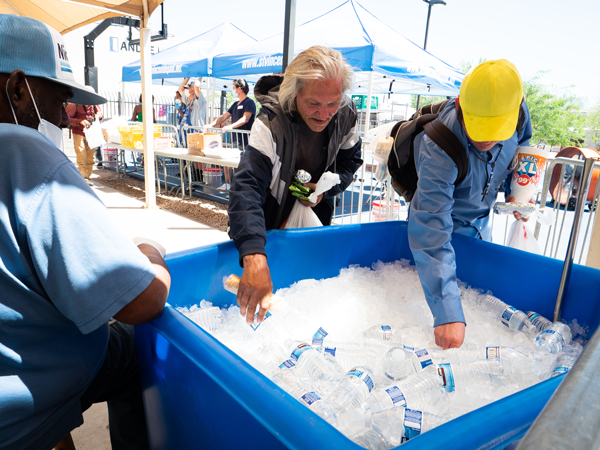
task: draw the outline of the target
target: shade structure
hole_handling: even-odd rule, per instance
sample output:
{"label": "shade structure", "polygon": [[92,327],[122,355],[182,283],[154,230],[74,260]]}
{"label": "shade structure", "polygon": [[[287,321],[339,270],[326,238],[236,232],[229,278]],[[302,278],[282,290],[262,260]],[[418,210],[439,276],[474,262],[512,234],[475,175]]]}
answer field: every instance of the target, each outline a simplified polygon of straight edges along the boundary
{"label": "shade structure", "polygon": [[[255,43],[257,41],[228,21],[187,41],[153,55],[152,62],[152,79],[167,79],[171,78],[180,79],[187,77],[204,77],[211,76],[212,62],[215,55],[231,51],[246,45]],[[131,82],[141,81],[141,61],[137,60],[123,67],[122,72],[122,81]]]}
{"label": "shade structure", "polygon": [[129,16],[142,17],[144,13],[144,1],[147,2],[148,8],[147,14],[149,15],[165,0],[74,0],[67,2],[60,0],[0,0],[0,14],[13,14],[36,19],[53,27],[60,33],[64,34],[85,25],[112,17],[121,16]]}
{"label": "shade structure", "polygon": [[[382,83],[384,87],[394,80],[393,93],[403,93],[457,96],[464,74],[421,48],[382,22],[354,0],[349,0],[336,8],[314,19],[296,27],[294,39],[294,55],[314,45],[323,45],[340,51],[356,72],[374,72],[378,79],[384,76],[390,79]],[[258,76],[264,74],[281,72],[283,55],[283,34],[279,34],[234,51],[216,56],[213,60],[213,76],[223,78]],[[378,92],[389,92],[381,88]]]}

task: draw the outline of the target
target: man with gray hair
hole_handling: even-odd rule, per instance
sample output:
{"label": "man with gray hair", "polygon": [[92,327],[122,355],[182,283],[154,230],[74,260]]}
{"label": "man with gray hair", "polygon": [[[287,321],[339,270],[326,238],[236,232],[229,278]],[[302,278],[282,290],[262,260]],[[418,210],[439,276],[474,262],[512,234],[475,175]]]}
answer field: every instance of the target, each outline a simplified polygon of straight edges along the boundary
{"label": "man with gray hair", "polygon": [[[253,94],[263,107],[252,128],[248,147],[241,158],[240,164],[233,181],[229,208],[230,236],[239,252],[240,265],[244,268],[237,299],[241,314],[252,324],[257,306],[261,306],[257,320],[262,321],[268,308],[268,297],[273,288],[265,252],[266,230],[283,228],[296,201],[312,208],[324,226],[331,223],[334,197],[349,186],[357,169],[362,165],[361,152],[361,140],[356,129],[357,117],[355,106],[345,93],[352,88],[353,71],[339,51],[320,46],[314,46],[300,53],[289,66],[284,75],[263,76],[257,83]],[[296,171],[300,169],[310,173],[312,182],[304,185],[313,189],[323,173],[329,171],[339,174],[341,183],[323,194],[313,203],[298,199],[290,194],[289,189]]]}

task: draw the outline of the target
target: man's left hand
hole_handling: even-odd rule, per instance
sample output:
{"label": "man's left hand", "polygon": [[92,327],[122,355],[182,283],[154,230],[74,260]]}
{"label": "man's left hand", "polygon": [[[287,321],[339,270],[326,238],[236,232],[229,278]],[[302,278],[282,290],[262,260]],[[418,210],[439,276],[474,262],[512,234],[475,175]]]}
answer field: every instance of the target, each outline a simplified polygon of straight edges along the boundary
{"label": "man's left hand", "polygon": [[[321,194],[317,196],[317,201],[314,203],[309,202],[298,198],[297,200],[303,205],[309,207],[315,207],[323,198],[324,194]],[[310,188],[313,192],[316,188],[316,183],[303,183],[303,186]]]}
{"label": "man's left hand", "polygon": [[222,127],[222,130],[225,131],[231,131],[233,130],[233,126],[232,125],[229,125]]}

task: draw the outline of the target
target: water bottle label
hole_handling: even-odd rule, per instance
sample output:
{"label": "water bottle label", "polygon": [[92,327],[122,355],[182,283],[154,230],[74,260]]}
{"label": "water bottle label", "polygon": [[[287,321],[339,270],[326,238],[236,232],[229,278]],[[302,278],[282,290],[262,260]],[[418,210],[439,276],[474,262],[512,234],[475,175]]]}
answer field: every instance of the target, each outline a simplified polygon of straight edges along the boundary
{"label": "water bottle label", "polygon": [[415,348],[413,347],[408,346],[404,345],[402,347],[406,350],[410,352],[415,353]]}
{"label": "water bottle label", "polygon": [[301,343],[303,344],[300,344],[293,350],[291,354],[291,358],[295,361],[297,361],[304,352],[308,350],[311,350],[312,348],[311,346],[305,343]]}
{"label": "water bottle label", "polygon": [[310,406],[315,402],[321,400],[321,398],[316,392],[312,391],[307,393],[300,397],[308,406]]}
{"label": "water bottle label", "polygon": [[325,347],[327,348],[324,349],[325,353],[328,353],[334,357],[336,356],[336,347],[332,348]]}
{"label": "water bottle label", "polygon": [[422,369],[424,369],[428,366],[432,364],[432,360],[430,355],[426,349],[421,349],[423,350],[416,351],[415,353],[421,365]]}
{"label": "water bottle label", "polygon": [[570,370],[566,367],[556,367],[551,374],[550,377],[555,377],[568,372]]}
{"label": "water bottle label", "polygon": [[270,317],[271,317],[271,314],[268,310],[265,316],[265,317],[261,323],[258,322],[258,311],[254,316],[253,322],[254,323],[250,324],[250,326],[255,332],[259,327],[260,325]]}
{"label": "water bottle label", "polygon": [[454,376],[452,368],[451,363],[442,363],[444,364],[439,364],[438,369],[438,374],[441,378],[443,383],[444,388],[449,394],[455,390],[455,385]]}
{"label": "water bottle label", "polygon": [[321,326],[313,336],[312,339],[312,345],[315,346],[322,346],[323,344],[323,340],[328,334]]}
{"label": "water bottle label", "polygon": [[505,310],[502,314],[501,319],[501,321],[505,326],[509,327],[509,324],[510,320],[516,311],[517,311],[515,307],[510,306],[505,309]]}
{"label": "water bottle label", "polygon": [[367,385],[369,392],[373,389],[374,385],[373,381],[369,375],[365,372],[361,371],[356,368],[349,370],[349,372],[345,375],[348,376],[354,376],[360,379]]}
{"label": "water bottle label", "polygon": [[383,333],[383,340],[391,340],[393,336],[392,335],[392,331],[390,326],[381,326],[381,329]]}
{"label": "water bottle label", "polygon": [[500,359],[500,347],[486,347],[486,359]]}
{"label": "water bottle label", "polygon": [[291,368],[295,366],[295,363],[291,360],[287,360],[280,364],[279,367],[280,369],[287,368]]}
{"label": "water bottle label", "polygon": [[405,409],[405,414],[404,421],[405,431],[408,439],[411,439],[417,436],[421,433],[422,420],[423,412],[409,409]]}
{"label": "water bottle label", "polygon": [[404,395],[402,391],[396,386],[392,386],[391,388],[385,389],[385,391],[389,396],[392,401],[395,407],[397,402],[399,405],[397,406],[406,406],[406,400]]}
{"label": "water bottle label", "polygon": [[529,312],[527,313],[527,317],[531,322],[531,323],[535,324],[536,319],[539,317],[539,314],[534,312]]}

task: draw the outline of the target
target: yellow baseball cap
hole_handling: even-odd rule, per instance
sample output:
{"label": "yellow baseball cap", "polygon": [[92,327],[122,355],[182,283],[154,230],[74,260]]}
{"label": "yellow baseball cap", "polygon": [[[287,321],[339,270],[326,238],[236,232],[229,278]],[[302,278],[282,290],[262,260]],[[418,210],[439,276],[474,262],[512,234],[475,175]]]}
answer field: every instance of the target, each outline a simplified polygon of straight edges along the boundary
{"label": "yellow baseball cap", "polygon": [[460,88],[459,100],[462,111],[466,129],[471,139],[481,142],[488,141],[503,141],[508,139],[514,134],[517,125],[520,106],[523,96],[523,85],[522,80],[515,66],[507,60],[501,59],[481,63],[471,70],[464,78]]}

